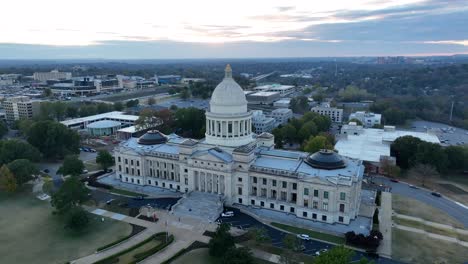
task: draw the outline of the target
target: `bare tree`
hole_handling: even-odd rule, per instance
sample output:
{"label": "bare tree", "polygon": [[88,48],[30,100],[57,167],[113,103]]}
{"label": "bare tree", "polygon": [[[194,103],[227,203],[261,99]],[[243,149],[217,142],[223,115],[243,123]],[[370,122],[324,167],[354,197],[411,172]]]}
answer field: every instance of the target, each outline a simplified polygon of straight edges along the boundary
{"label": "bare tree", "polygon": [[440,176],[436,169],[432,166],[428,164],[417,164],[409,170],[409,175],[414,177],[420,180],[423,187],[425,187],[425,184],[429,178]]}

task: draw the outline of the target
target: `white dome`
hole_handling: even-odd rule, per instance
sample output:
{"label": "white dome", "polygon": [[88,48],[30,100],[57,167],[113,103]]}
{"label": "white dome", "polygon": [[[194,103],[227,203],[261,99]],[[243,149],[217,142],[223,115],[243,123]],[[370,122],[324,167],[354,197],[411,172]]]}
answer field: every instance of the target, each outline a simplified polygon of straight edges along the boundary
{"label": "white dome", "polygon": [[225,77],[222,82],[218,84],[213,93],[211,97],[210,104],[210,112],[215,113],[243,113],[247,112],[247,101],[243,89],[235,81],[232,77],[232,71],[230,65],[228,64],[225,71]]}

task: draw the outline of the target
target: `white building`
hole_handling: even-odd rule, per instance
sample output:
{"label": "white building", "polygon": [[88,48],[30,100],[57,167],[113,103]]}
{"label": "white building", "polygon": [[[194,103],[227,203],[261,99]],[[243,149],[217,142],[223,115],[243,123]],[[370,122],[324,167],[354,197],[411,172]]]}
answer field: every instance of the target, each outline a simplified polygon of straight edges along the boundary
{"label": "white building", "polygon": [[207,81],[203,78],[182,78],[181,82],[182,84],[186,84],[197,83],[203,82]]}
{"label": "white building", "polygon": [[347,125],[343,125],[337,143],[335,144],[335,148],[340,155],[352,158],[357,158],[378,167],[382,159],[390,158],[390,149],[391,143],[401,136],[412,136],[431,143],[440,143],[440,142],[437,136],[433,134],[421,132],[405,131],[396,130],[394,126],[385,126],[384,129],[364,128],[354,122],[351,122]]}
{"label": "white building", "polygon": [[70,80],[72,77],[72,73],[70,72],[60,72],[57,70],[53,70],[50,72],[35,72],[33,75],[33,79],[37,81],[44,82],[45,82],[48,80]]}
{"label": "white building", "polygon": [[290,85],[270,84],[268,85],[264,85],[255,87],[254,90],[255,91],[274,92],[278,92],[282,98],[294,92],[295,88],[294,86]]}
{"label": "white building", "polygon": [[274,109],[270,114],[270,116],[275,119],[276,123],[276,126],[285,124],[293,117],[293,113],[291,109],[285,108]]}
{"label": "white building", "polygon": [[354,113],[350,113],[349,120],[355,119],[358,120],[362,123],[364,127],[372,127],[375,125],[380,125],[381,123],[381,114],[377,114],[363,111],[358,111]]}
{"label": "white building", "polygon": [[14,122],[15,120],[26,119],[31,119],[39,113],[40,107],[40,101],[36,100],[32,100],[27,96],[19,96],[15,97],[7,98],[2,104],[5,110],[6,118],[7,122]]}
{"label": "white building", "polygon": [[246,98],[249,104],[272,105],[274,101],[275,101],[279,99],[281,95],[277,92],[271,92],[259,91],[261,92],[256,92],[250,93],[246,95]]}
{"label": "white building", "polygon": [[279,108],[289,108],[291,99],[289,98],[283,98],[279,100],[274,102],[273,105],[274,107]]}
{"label": "white building", "polygon": [[328,106],[316,106],[312,108],[311,107],[311,111],[319,114],[322,115],[330,117],[331,121],[336,123],[340,123],[342,122],[343,114],[343,109],[336,108]]}
{"label": "white building", "polygon": [[276,124],[275,119],[271,117],[267,117],[263,112],[262,110],[256,110],[252,111],[253,115],[252,116],[252,122],[254,131],[256,134],[260,134],[266,132],[270,132],[274,129]]}
{"label": "white building", "polygon": [[255,137],[252,131],[252,113],[247,110],[247,102],[241,87],[232,78],[232,72],[228,65],[223,81],[214,90],[210,103],[210,111],[206,112],[206,138],[201,140],[185,139],[172,134],[167,136],[157,131],[149,131],[138,139],[132,138],[122,143],[115,149],[116,171],[115,178],[123,182],[141,185],[148,185],[185,192],[201,192],[215,194],[222,197],[226,205],[236,205],[253,206],[296,215],[297,217],[331,224],[336,223],[348,224],[359,215],[362,179],[364,168],[361,161],[342,157],[331,151],[318,152],[311,155],[307,153],[274,149],[274,139],[271,134],[265,133]]}
{"label": "white building", "polygon": [[59,122],[70,128],[75,129],[85,129],[90,124],[100,121],[104,121],[106,120],[120,122],[122,127],[126,127],[134,125],[136,121],[139,117],[134,115],[128,115],[123,112],[117,111],[109,112],[90,116],[72,119],[67,120]]}

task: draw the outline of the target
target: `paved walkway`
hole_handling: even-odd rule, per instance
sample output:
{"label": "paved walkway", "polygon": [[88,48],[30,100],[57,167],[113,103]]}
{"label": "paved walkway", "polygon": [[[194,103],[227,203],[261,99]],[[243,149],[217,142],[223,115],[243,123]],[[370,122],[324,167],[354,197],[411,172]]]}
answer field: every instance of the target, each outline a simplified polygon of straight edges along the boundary
{"label": "paved walkway", "polygon": [[391,258],[392,252],[392,197],[391,193],[387,192],[382,192],[381,201],[381,206],[379,210],[379,229],[383,236],[383,239],[378,249],[378,253],[386,257]]}
{"label": "paved walkway", "polygon": [[429,237],[437,239],[446,241],[448,242],[457,243],[463,246],[468,247],[468,242],[459,240],[459,239],[452,237],[436,234],[428,232],[424,230],[406,226],[395,224],[394,226],[399,229],[403,230],[427,235]]}

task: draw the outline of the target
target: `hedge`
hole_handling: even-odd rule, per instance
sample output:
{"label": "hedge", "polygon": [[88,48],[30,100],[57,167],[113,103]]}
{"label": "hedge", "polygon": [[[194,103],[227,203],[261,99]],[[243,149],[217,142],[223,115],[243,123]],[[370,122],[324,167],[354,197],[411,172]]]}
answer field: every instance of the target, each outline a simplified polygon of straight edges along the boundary
{"label": "hedge", "polygon": [[118,257],[139,247],[147,243],[153,239],[157,239],[162,236],[166,236],[166,232],[161,232],[153,235],[137,244],[133,246],[121,251],[114,254],[108,257],[103,259],[96,262],[93,263],[95,264],[110,264],[118,262]]}
{"label": "hedge", "polygon": [[133,231],[128,235],[124,237],[110,243],[106,245],[100,247],[95,251],[99,252],[109,248],[122,242],[136,235],[144,230],[146,228],[144,228],[135,233]]}
{"label": "hedge", "polygon": [[174,237],[173,235],[169,235],[167,242],[164,238],[164,241],[160,244],[159,245],[144,252],[134,255],[135,260],[132,262],[129,263],[131,264],[135,264],[143,260],[152,255],[165,248],[174,241]]}

